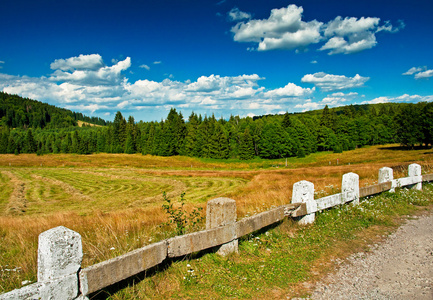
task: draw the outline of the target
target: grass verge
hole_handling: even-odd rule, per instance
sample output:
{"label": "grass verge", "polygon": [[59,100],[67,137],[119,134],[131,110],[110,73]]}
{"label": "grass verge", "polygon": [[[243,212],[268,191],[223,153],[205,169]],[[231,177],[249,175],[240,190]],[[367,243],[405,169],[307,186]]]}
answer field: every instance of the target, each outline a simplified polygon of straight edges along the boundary
{"label": "grass verge", "polygon": [[369,246],[393,231],[404,220],[404,216],[430,209],[433,202],[433,184],[425,184],[422,191],[401,189],[393,193],[386,193],[363,200],[359,206],[343,205],[317,214],[315,223],[309,226],[301,227],[291,220],[287,220],[275,227],[255,233],[241,239],[239,246],[239,254],[234,254],[224,258],[212,253],[208,253],[171,262],[169,268],[165,267],[149,276],[142,275],[123,284],[121,290],[116,291],[116,287],[99,292],[94,298],[123,299],[194,299],[198,298],[209,299],[224,299],[228,298],[245,299],[278,299],[307,295],[315,282],[328,272],[334,270],[336,262],[346,258],[350,254],[361,250],[368,251]]}

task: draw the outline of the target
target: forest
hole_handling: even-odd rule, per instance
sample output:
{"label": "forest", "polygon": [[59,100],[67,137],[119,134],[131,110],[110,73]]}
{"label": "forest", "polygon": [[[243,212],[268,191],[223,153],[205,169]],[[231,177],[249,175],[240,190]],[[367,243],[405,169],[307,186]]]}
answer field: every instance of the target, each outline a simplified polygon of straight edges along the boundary
{"label": "forest", "polygon": [[[405,103],[391,103],[363,105],[355,105],[311,111],[303,113],[286,113],[282,115],[269,115],[254,117],[231,116],[227,119],[199,115],[192,113],[187,119],[173,107],[165,120],[148,122],[136,122],[132,116],[126,118],[118,111],[112,123],[99,118],[91,117],[33,100],[0,92],[0,154],[36,153],[40,155],[52,153],[68,153],[87,154],[104,152],[109,153],[137,153],[164,156],[180,155],[203,158],[251,160],[256,157],[272,159],[296,156],[302,157],[318,151],[333,151],[337,153],[369,145],[397,143],[410,148],[419,145],[427,146],[433,144],[433,103],[420,102],[415,104]],[[78,121],[95,125],[78,127]]]}

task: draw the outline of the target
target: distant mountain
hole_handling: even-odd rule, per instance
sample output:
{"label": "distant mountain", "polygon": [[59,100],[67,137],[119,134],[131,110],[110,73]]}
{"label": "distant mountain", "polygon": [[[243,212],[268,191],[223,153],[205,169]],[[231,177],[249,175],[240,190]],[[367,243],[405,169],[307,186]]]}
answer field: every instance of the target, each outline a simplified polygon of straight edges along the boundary
{"label": "distant mountain", "polygon": [[101,118],[84,116],[82,113],[78,113],[34,100],[23,98],[17,95],[11,95],[0,91],[0,126],[6,126],[10,128],[65,128],[78,126],[78,121],[104,126],[108,123]]}

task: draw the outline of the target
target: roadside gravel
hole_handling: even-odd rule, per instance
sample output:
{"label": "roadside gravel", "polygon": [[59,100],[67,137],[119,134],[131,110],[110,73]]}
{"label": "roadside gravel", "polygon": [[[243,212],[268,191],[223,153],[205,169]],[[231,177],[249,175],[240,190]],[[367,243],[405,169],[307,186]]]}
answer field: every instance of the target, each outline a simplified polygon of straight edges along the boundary
{"label": "roadside gravel", "polygon": [[433,213],[431,212],[425,215],[409,217],[405,224],[387,238],[384,242],[372,246],[371,251],[358,253],[351,256],[346,262],[342,263],[337,272],[329,275],[321,282],[317,284],[314,291],[309,299],[422,299],[433,300]]}

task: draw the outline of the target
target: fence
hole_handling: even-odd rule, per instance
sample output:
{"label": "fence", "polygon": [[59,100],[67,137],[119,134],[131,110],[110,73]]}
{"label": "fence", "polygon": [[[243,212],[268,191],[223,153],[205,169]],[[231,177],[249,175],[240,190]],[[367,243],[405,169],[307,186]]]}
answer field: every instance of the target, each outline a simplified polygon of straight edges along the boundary
{"label": "fence", "polygon": [[366,187],[359,188],[359,176],[354,173],[343,174],[341,193],[314,200],[314,184],[307,181],[301,181],[294,184],[291,204],[284,205],[241,220],[236,222],[236,202],[228,198],[218,198],[207,202],[206,223],[206,230],[179,236],[146,246],[115,258],[81,269],[82,255],[81,235],[63,226],[57,227],[41,233],[39,237],[38,256],[38,282],[10,292],[0,295],[0,300],[7,299],[87,299],[90,294],[156,266],[167,259],[178,257],[210,248],[217,248],[217,253],[224,255],[238,251],[238,238],[273,224],[282,220],[286,217],[296,218],[302,224],[309,224],[314,222],[316,212],[349,202],[354,205],[358,204],[360,198],[380,193],[384,191],[393,191],[397,187],[409,187],[421,190],[423,181],[433,181],[433,174],[421,176],[421,166],[417,164],[411,164],[408,168],[408,177],[397,179],[393,179],[393,170],[387,167],[379,169],[379,184]]}

